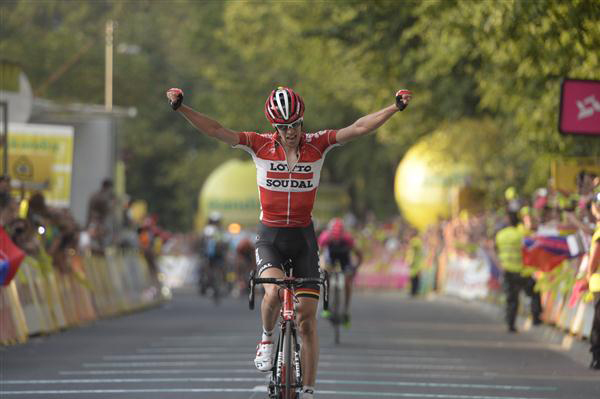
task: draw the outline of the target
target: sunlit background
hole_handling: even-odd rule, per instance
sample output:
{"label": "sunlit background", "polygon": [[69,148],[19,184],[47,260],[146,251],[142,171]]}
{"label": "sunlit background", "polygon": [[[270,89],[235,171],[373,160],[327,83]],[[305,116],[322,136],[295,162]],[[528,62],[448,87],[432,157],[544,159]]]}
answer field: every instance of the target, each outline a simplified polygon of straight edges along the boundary
{"label": "sunlit background", "polygon": [[453,182],[483,191],[486,207],[499,203],[507,186],[514,186],[520,194],[531,194],[551,177],[551,163],[565,157],[599,157],[600,139],[559,134],[558,126],[561,83],[564,78],[600,79],[600,30],[598,1],[298,1],[272,2],[219,1],[3,1],[0,10],[0,52],[2,60],[2,89],[9,92],[16,69],[24,74],[30,87],[25,94],[31,111],[10,122],[75,126],[70,188],[63,196],[81,221],[85,204],[79,202],[99,185],[89,177],[115,177],[120,192],[143,202],[168,230],[187,231],[196,225],[201,190],[208,176],[220,165],[233,158],[249,161],[248,155],[204,137],[169,109],[163,92],[170,87],[182,88],[188,105],[235,130],[269,131],[262,109],[269,91],[280,84],[294,87],[306,102],[305,126],[309,131],[347,126],[361,116],[393,102],[393,93],[403,87],[415,92],[409,109],[393,118],[375,134],[329,154],[321,183],[348,196],[346,207],[361,219],[372,213],[381,220],[406,211],[394,201],[394,175],[406,151],[420,141],[437,137],[431,149],[452,168],[455,163],[469,164],[468,178]]}

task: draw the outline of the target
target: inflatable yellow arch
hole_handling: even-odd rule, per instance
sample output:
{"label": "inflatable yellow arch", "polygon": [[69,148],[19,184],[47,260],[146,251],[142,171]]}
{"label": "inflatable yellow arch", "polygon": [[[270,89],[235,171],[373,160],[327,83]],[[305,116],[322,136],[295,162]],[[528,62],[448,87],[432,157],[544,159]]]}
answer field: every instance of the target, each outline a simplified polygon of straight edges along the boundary
{"label": "inflatable yellow arch", "polygon": [[448,134],[442,131],[438,131],[424,138],[412,147],[408,151],[397,167],[395,178],[395,198],[398,206],[406,220],[421,231],[425,230],[429,225],[451,216],[461,189],[469,176],[469,167],[452,160],[446,152],[450,141]]}
{"label": "inflatable yellow arch", "polygon": [[237,159],[231,159],[215,169],[206,180],[199,195],[199,205],[196,220],[196,228],[200,229],[205,225],[208,215],[212,212],[219,212],[222,216],[223,227],[233,223],[237,223],[245,227],[254,227],[259,221],[260,206],[256,178],[256,170],[253,161],[241,161]]}

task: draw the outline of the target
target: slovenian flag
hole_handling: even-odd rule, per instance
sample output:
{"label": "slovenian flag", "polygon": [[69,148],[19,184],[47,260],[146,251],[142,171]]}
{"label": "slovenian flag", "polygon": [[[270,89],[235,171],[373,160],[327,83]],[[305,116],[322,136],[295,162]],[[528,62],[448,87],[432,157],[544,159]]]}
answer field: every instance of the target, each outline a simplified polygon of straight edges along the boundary
{"label": "slovenian flag", "polygon": [[524,239],[522,252],[523,258],[523,263],[528,266],[532,266],[542,271],[546,272],[550,271],[567,259],[580,255],[573,252],[568,243],[567,236],[551,236],[535,235]]}
{"label": "slovenian flag", "polygon": [[0,285],[6,286],[10,283],[17,271],[25,255],[23,251],[13,243],[10,237],[1,226],[0,228]]}

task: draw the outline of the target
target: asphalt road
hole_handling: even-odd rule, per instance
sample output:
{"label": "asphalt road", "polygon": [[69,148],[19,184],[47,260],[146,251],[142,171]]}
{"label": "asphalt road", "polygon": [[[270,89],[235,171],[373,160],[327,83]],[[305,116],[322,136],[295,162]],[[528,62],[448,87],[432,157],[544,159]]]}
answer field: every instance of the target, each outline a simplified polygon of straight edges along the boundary
{"label": "asphalt road", "polygon": [[[574,361],[556,346],[541,342],[531,333],[508,334],[500,318],[483,307],[449,299],[415,300],[391,293],[363,293],[356,298],[351,329],[342,331],[342,345],[334,346],[331,328],[326,320],[319,320],[321,354],[317,384],[317,398],[339,399],[344,398],[522,399],[600,399],[600,373],[588,370],[583,363]],[[0,349],[1,382],[0,398],[66,399],[211,398],[251,399],[266,398],[266,376],[255,370],[252,361],[260,329],[258,311],[249,312],[246,301],[231,298],[216,306],[191,292],[176,292],[172,301],[160,307],[33,339],[23,345]]]}

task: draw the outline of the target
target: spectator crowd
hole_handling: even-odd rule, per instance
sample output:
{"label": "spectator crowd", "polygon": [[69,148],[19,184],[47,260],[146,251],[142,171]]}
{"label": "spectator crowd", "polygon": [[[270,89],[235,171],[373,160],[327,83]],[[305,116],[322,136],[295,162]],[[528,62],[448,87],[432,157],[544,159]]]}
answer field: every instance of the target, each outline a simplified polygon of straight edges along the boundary
{"label": "spectator crowd", "polygon": [[108,248],[137,249],[144,255],[151,275],[157,288],[159,286],[156,256],[160,252],[162,244],[171,238],[171,234],[160,228],[153,217],[147,217],[136,221],[131,210],[132,201],[119,199],[113,191],[113,182],[109,179],[103,180],[98,191],[92,194],[89,200],[87,212],[87,219],[84,225],[78,223],[69,209],[49,206],[43,193],[39,192],[28,193],[23,191],[16,196],[9,177],[3,175],[0,179],[0,226],[26,255],[33,258],[42,266],[64,274],[74,273],[85,280],[84,272],[77,266],[81,263],[78,259],[84,255],[93,255],[103,257]]}
{"label": "spectator crowd", "polygon": [[[401,219],[383,224],[367,223],[354,229],[360,246],[365,253],[367,263],[379,263],[382,270],[391,269],[395,258],[402,258],[406,278],[399,283],[409,287],[412,295],[431,291],[448,292],[456,277],[456,261],[467,263],[473,259],[486,266],[484,294],[479,296],[505,306],[508,331],[516,332],[515,321],[521,291],[530,296],[532,324],[557,324],[556,315],[542,308],[544,304],[555,306],[560,301],[560,308],[573,307],[580,303],[594,303],[595,314],[590,335],[593,359],[592,368],[600,368],[600,299],[598,294],[593,295],[591,277],[599,269],[600,255],[593,256],[593,242],[600,246],[600,177],[593,173],[582,171],[577,177],[577,193],[570,193],[555,189],[553,184],[538,188],[530,198],[521,195],[512,187],[506,188],[504,202],[494,209],[475,212],[462,210],[451,217],[428,226],[427,230],[419,232]],[[474,292],[472,282],[473,276],[461,276],[465,285],[466,297]],[[511,241],[515,238],[518,246],[511,248]],[[421,276],[429,276],[425,285],[421,280]]]}

